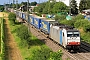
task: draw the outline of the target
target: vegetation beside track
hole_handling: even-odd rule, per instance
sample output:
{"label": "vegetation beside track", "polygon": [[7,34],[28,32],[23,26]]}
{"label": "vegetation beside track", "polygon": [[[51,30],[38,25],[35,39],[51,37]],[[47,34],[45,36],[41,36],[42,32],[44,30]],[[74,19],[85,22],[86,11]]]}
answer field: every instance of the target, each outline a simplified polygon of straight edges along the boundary
{"label": "vegetation beside track", "polygon": [[5,51],[4,38],[4,18],[0,18],[0,60],[5,60],[4,56],[5,58]]}
{"label": "vegetation beside track", "polygon": [[54,60],[52,59],[57,60],[62,60],[61,57],[62,57],[62,53],[61,50],[57,52],[54,52],[45,45],[44,42],[43,42],[38,39],[28,31],[28,28],[21,23],[17,22],[14,23],[16,24],[12,24],[11,20],[9,20],[9,22],[12,34],[13,34],[16,42],[17,42],[18,46],[20,49],[21,55],[22,53],[23,60]]}

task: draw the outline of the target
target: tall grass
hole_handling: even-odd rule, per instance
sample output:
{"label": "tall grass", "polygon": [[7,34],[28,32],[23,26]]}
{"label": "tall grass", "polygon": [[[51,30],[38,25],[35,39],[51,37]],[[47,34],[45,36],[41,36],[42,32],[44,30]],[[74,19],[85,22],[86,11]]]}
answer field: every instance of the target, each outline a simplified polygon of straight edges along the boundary
{"label": "tall grass", "polygon": [[4,20],[5,19],[1,18],[1,37],[0,44],[1,42],[0,46],[1,44],[1,50],[0,48],[1,53],[0,57],[1,55],[1,60],[5,60],[4,56],[5,58],[5,48],[3,40],[4,40]]}
{"label": "tall grass", "polygon": [[[16,24],[14,25],[10,25],[11,31],[15,39],[16,43],[17,43],[21,53],[23,60],[50,60],[50,56],[51,58],[53,59],[58,59],[56,60],[61,59],[62,53],[61,51],[56,53],[53,52],[49,47],[45,45],[45,43],[41,41],[33,35],[30,33],[31,37],[30,35],[30,38],[28,42],[27,41],[20,38],[17,34],[17,33],[21,33],[21,30],[19,31],[16,30],[22,26],[22,24],[17,24],[19,25]],[[55,57],[56,56],[59,56],[59,58],[57,57]],[[53,54],[54,55],[50,55],[52,54],[51,53]],[[53,58],[51,57],[53,56],[55,56],[53,57]],[[10,22],[9,21],[9,23],[10,23]],[[25,26],[24,25],[24,27],[25,27]],[[60,55],[58,55],[58,54],[59,54]]]}

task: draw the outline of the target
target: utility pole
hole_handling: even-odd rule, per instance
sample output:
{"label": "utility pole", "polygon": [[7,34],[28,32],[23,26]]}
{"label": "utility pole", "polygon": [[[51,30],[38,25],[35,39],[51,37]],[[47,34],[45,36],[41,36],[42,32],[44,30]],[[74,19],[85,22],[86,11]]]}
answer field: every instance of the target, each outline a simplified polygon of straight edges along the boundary
{"label": "utility pole", "polygon": [[4,9],[6,12],[6,3],[4,3]]}
{"label": "utility pole", "polygon": [[39,4],[40,4],[40,0],[39,0]]}
{"label": "utility pole", "polygon": [[15,0],[13,0],[13,8],[14,10],[14,6]]}
{"label": "utility pole", "polygon": [[29,16],[28,18],[29,12],[29,0],[27,0],[27,23],[28,21],[28,20]]}
{"label": "utility pole", "polygon": [[29,0],[27,0],[27,19],[28,29],[28,33],[30,29],[29,28],[29,19],[28,21],[29,17]]}
{"label": "utility pole", "polygon": [[71,0],[69,0],[69,15],[71,15]]}
{"label": "utility pole", "polygon": [[[18,0],[16,0],[16,14],[18,11]],[[18,17],[18,15],[15,16]]]}
{"label": "utility pole", "polygon": [[27,0],[27,12],[28,14],[29,6],[29,0]]}
{"label": "utility pole", "polygon": [[18,0],[16,0],[16,12],[18,8]]}
{"label": "utility pole", "polygon": [[9,9],[10,7],[10,0],[9,1]]}

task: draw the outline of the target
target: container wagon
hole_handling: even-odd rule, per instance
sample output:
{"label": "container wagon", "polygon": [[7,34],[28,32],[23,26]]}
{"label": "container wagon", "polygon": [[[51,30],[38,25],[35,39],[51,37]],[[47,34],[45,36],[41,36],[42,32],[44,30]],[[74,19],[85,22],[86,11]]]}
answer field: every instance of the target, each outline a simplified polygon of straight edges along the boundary
{"label": "container wagon", "polygon": [[29,18],[28,22],[32,25],[34,24],[34,17],[33,19],[32,14],[29,14]]}
{"label": "container wagon", "polygon": [[58,23],[54,20],[41,19],[41,25],[40,30],[46,34],[49,35],[50,31],[50,25],[54,23]]}
{"label": "container wagon", "polygon": [[26,15],[23,11],[22,16],[22,20],[23,18],[26,22]]}
{"label": "container wagon", "polygon": [[41,18],[42,18],[44,17],[35,16],[37,15],[32,15],[32,16],[34,20],[33,25],[38,29],[40,29],[41,25]]}

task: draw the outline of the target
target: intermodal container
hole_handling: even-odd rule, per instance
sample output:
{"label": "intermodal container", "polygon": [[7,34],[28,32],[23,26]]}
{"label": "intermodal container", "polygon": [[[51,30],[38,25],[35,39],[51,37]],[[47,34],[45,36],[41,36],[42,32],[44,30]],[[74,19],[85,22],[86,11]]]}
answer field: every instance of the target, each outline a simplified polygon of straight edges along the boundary
{"label": "intermodal container", "polygon": [[25,21],[26,19],[26,14],[24,13],[22,13],[22,17]]}
{"label": "intermodal container", "polygon": [[31,14],[30,16],[29,14],[29,23],[32,25],[34,25],[34,19]]}
{"label": "intermodal container", "polygon": [[36,15],[32,14],[31,16],[34,18],[32,18],[33,20],[33,24],[36,28],[40,29],[41,25],[41,18],[42,18],[44,17],[40,17]]}
{"label": "intermodal container", "polygon": [[34,26],[39,29],[40,29],[41,25],[41,19],[34,17]]}
{"label": "intermodal container", "polygon": [[49,34],[50,32],[50,25],[54,23],[56,23],[56,21],[55,20],[51,20],[41,19],[41,25],[40,29],[46,34]]}

